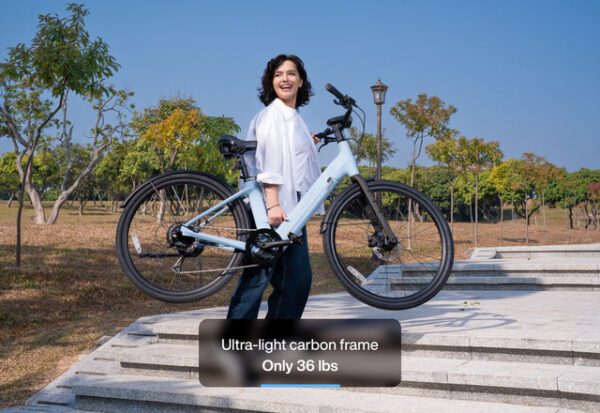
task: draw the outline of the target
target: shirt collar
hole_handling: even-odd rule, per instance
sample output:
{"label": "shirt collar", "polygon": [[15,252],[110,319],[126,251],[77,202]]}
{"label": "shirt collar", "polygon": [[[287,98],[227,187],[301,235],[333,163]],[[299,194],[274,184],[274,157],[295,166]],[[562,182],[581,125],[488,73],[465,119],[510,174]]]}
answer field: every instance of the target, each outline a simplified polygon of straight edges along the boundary
{"label": "shirt collar", "polygon": [[292,108],[288,106],[282,101],[278,98],[276,98],[273,102],[274,106],[279,109],[279,110],[283,115],[286,120],[288,120],[294,117],[297,113],[297,109]]}

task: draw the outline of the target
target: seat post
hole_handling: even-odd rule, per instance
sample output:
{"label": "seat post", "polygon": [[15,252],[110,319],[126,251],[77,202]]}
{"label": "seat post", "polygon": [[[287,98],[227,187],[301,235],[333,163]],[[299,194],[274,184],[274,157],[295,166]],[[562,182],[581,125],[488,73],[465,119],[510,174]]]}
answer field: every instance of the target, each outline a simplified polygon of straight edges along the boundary
{"label": "seat post", "polygon": [[238,162],[240,171],[241,171],[241,176],[242,180],[246,181],[249,177],[249,173],[247,167],[243,154],[235,155]]}

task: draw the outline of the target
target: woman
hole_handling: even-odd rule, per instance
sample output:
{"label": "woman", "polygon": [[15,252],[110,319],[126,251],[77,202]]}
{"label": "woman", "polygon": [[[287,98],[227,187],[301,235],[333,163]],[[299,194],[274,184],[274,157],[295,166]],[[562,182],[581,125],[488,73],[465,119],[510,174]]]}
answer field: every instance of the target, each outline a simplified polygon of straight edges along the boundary
{"label": "woman", "polygon": [[[308,103],[311,94],[311,86],[301,59],[293,55],[279,55],[269,61],[263,75],[259,98],[266,107],[257,114],[251,122],[247,140],[257,140],[257,149],[252,159],[246,159],[250,171],[263,186],[265,203],[270,226],[277,227],[286,219],[287,215],[297,204],[302,194],[306,193],[321,173],[311,133],[296,109]],[[241,276],[231,301],[228,314],[229,319],[253,319],[257,317],[262,295],[269,281],[274,289],[268,300],[267,318],[292,319],[301,318],[309,294],[312,277],[309,259],[306,232],[303,228],[303,242],[290,245],[274,266],[266,269],[249,268]]]}

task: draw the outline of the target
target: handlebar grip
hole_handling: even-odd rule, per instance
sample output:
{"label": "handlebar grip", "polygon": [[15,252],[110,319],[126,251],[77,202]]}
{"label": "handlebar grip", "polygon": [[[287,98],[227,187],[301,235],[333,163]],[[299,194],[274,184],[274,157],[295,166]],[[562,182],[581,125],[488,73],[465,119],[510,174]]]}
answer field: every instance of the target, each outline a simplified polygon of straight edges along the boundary
{"label": "handlebar grip", "polygon": [[328,83],[325,86],[326,90],[335,96],[342,101],[344,100],[344,95],[335,88],[332,84]]}

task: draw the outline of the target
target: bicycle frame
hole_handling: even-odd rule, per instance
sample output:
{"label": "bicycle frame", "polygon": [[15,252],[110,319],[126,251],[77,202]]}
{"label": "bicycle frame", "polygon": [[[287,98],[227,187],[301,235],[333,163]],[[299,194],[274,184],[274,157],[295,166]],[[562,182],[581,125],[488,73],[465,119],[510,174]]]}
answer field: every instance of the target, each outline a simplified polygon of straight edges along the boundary
{"label": "bicycle frame", "polygon": [[[344,140],[338,142],[338,154],[327,167],[305,195],[301,199],[295,208],[287,215],[287,219],[275,230],[282,240],[288,240],[296,236],[300,236],[302,230],[312,216],[344,177],[358,175],[359,171],[348,141]],[[246,248],[246,243],[241,241],[190,230],[189,227],[206,218],[208,223],[224,213],[227,205],[236,200],[244,197],[248,198],[257,229],[269,228],[266,209],[260,185],[254,178],[246,181],[243,189],[184,224],[181,229],[182,236],[195,238],[205,244],[228,250],[235,249],[243,252]]]}

